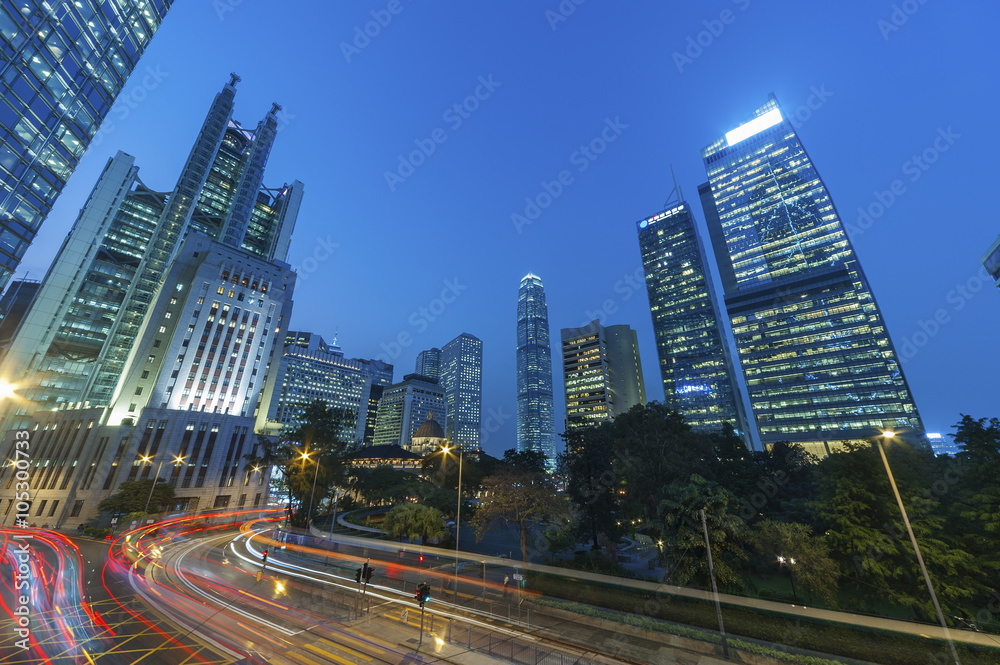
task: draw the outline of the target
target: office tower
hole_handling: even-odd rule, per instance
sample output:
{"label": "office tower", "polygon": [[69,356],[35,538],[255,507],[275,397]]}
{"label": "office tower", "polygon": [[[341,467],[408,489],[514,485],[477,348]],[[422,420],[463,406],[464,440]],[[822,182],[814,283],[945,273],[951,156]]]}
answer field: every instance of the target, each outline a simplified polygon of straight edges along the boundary
{"label": "office tower", "polygon": [[445,423],[445,436],[451,445],[460,447],[466,451],[477,451],[480,446],[481,422],[482,368],[482,341],[469,333],[462,333],[445,345],[441,353],[441,384],[444,390],[446,402]]}
{"label": "office tower", "polygon": [[541,279],[530,272],[521,280],[518,293],[517,320],[517,451],[535,450],[542,452],[547,460],[547,467],[550,472],[555,470],[555,441],[551,357],[547,308],[544,289]]}
{"label": "office tower", "polygon": [[348,360],[336,345],[327,344],[322,337],[314,333],[288,331],[286,335],[274,389],[268,408],[268,421],[279,424],[284,428],[295,428],[304,424],[302,417],[308,405],[318,399],[342,419],[339,434],[341,441],[351,444],[355,442],[359,418],[363,420],[367,415],[368,406],[364,397],[366,384],[370,385],[370,376],[365,365],[356,360]]}
{"label": "office tower", "polygon": [[441,415],[445,410],[444,391],[435,379],[415,374],[404,375],[402,382],[385,387],[379,403],[373,445],[397,445],[408,448],[417,429],[430,418],[431,412],[435,414],[435,419],[440,426]]}
{"label": "office tower", "polygon": [[374,433],[377,420],[378,405],[385,387],[393,383],[394,366],[377,359],[356,359],[356,362],[360,363],[365,374],[366,380],[361,399],[361,404],[364,411],[364,417],[359,416],[355,438],[355,442],[360,442],[367,446],[373,445],[374,439]]}
{"label": "office tower", "polygon": [[[7,283],[115,101],[172,4],[172,0],[149,0],[139,3],[113,3],[90,0],[51,3],[25,0],[0,6],[0,100],[0,220],[0,290]],[[143,95],[166,75],[156,65],[145,68]]]}
{"label": "office tower", "polygon": [[720,431],[724,422],[730,422],[738,432],[746,432],[732,370],[706,256],[698,235],[691,209],[687,202],[679,201],[661,212],[639,221],[637,229],[666,405],[683,415],[695,431]]}
{"label": "office tower", "polygon": [[636,333],[627,325],[602,326],[597,319],[585,327],[561,329],[561,343],[566,405],[566,432],[612,420],[634,406],[647,404]]}
{"label": "office tower", "polygon": [[[35,301],[3,359],[3,377],[28,377],[19,394],[43,407],[52,408],[63,402],[89,402],[97,406],[108,406],[148,310],[184,237],[194,230],[268,261],[284,261],[302,194],[302,184],[298,182],[275,189],[262,187],[263,168],[277,129],[276,104],[252,132],[231,119],[238,77],[234,76],[214,100],[173,192],[158,193],[142,183],[133,157],[121,152],[110,159],[46,276]],[[252,285],[248,282],[219,288],[226,292]]]}
{"label": "office tower", "polygon": [[[245,456],[257,452],[256,430],[263,427],[292,304],[296,273],[284,262],[302,194],[301,182],[269,190],[260,183],[276,129],[275,106],[253,132],[231,120],[236,77],[216,97],[173,193],[157,193],[140,182],[133,158],[120,151],[108,164],[51,266],[4,359],[2,380],[16,384],[13,398],[5,401],[4,450],[12,456],[13,428],[22,426],[33,433],[32,450],[39,466],[30,475],[40,524],[96,517],[97,505],[125,480],[163,478],[177,487],[177,508],[245,506],[266,503],[268,469],[247,469]],[[9,468],[0,469],[0,486],[8,487],[13,479]]]}
{"label": "office tower", "polygon": [[9,282],[8,288],[0,300],[0,349],[4,348],[9,344],[21,321],[32,303],[41,283],[36,280],[21,279]]}
{"label": "office tower", "polygon": [[761,441],[764,445],[783,440],[803,442],[822,454],[835,442],[875,435],[884,429],[911,430],[922,436],[924,429],[878,306],[830,196],[790,122],[784,118],[773,96],[754,116],[702,150],[709,181],[700,191],[725,291],[725,300]]}
{"label": "office tower", "polygon": [[416,360],[415,369],[415,373],[424,376],[435,379],[440,379],[441,375],[440,371],[442,350],[437,348],[433,348],[419,353]]}

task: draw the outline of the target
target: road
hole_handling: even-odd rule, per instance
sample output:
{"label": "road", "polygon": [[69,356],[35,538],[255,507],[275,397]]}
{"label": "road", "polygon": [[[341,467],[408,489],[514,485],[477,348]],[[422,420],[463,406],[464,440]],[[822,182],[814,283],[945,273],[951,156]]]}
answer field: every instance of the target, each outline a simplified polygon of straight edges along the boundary
{"label": "road", "polygon": [[111,665],[127,665],[153,657],[153,662],[169,664],[231,662],[206,650],[204,646],[167,627],[150,621],[142,615],[143,606],[134,602],[106,567],[108,544],[87,539],[75,539],[46,529],[0,529],[2,585],[0,593],[4,619],[0,620],[0,663],[74,663],[99,661]]}

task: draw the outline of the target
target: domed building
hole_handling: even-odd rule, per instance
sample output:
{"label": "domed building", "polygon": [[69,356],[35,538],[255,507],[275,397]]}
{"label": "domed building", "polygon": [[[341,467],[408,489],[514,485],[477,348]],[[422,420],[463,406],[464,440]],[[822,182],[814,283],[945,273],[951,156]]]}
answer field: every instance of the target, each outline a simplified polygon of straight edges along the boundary
{"label": "domed building", "polygon": [[445,434],[443,428],[434,418],[434,413],[430,412],[427,419],[417,430],[414,434],[409,445],[410,452],[423,455],[433,452],[445,446],[446,442]]}

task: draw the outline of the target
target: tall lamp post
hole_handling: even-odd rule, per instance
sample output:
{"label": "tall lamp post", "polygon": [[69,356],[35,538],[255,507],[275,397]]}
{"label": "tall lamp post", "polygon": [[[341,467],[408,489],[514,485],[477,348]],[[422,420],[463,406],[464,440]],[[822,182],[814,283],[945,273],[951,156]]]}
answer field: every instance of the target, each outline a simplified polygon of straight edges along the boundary
{"label": "tall lamp post", "polygon": [[[165,450],[162,458],[161,459],[156,471],[143,513],[140,524],[144,522],[149,506],[153,492],[158,481],[158,475],[161,469],[167,454]],[[184,458],[180,456],[175,456],[174,462],[175,466],[183,463]],[[151,457],[145,456],[140,459],[145,463],[153,461]]]}
{"label": "tall lamp post", "polygon": [[899,508],[907,531],[913,547],[927,587],[956,665],[961,665],[946,622],[916,540],[887,459],[884,446],[886,441],[895,437],[896,433],[890,430],[882,432],[882,438],[876,437],[877,446],[895,498]]}
{"label": "tall lamp post", "polygon": [[[311,520],[311,515],[312,511],[317,479],[318,475],[319,461],[318,456],[315,465],[314,477],[307,516],[306,530],[308,531]],[[309,459],[311,453],[302,453],[301,458],[304,461]]]}
{"label": "tall lamp post", "polygon": [[[456,513],[455,558],[455,586],[454,591],[456,600],[458,598],[459,554],[460,515],[461,503],[462,462],[463,458],[463,452],[459,446],[454,446],[458,451],[459,466],[458,489],[458,497]],[[453,449],[444,446],[441,451],[446,455]]]}

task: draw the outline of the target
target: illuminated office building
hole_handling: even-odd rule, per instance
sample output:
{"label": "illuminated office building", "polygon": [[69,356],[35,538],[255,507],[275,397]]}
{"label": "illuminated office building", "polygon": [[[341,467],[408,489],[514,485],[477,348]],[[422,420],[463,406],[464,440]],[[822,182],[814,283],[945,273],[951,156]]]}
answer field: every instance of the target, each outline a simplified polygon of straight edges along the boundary
{"label": "illuminated office building", "polygon": [[362,364],[355,360],[348,360],[336,345],[329,345],[316,333],[289,331],[286,335],[284,348],[277,374],[277,380],[268,410],[268,420],[288,428],[294,428],[305,424],[302,418],[306,407],[316,400],[320,400],[342,419],[339,436],[345,443],[354,443],[358,418],[367,416],[367,404],[362,410],[362,399],[368,377]]}
{"label": "illuminated office building", "polygon": [[[260,183],[276,129],[276,105],[252,132],[231,119],[237,77],[233,77],[215,98],[172,193],[152,191],[140,181],[133,158],[122,152],[110,159],[47,273],[4,358],[1,379],[14,384],[14,395],[4,401],[4,452],[11,458],[15,428],[27,428],[32,434],[32,516],[54,525],[98,515],[98,504],[126,480],[161,478],[175,485],[178,509],[265,505],[269,468],[247,469],[245,456],[257,451],[256,431],[264,425],[292,305],[295,275],[285,260],[303,189],[301,182],[271,190]],[[9,466],[0,469],[0,487],[10,489],[13,476]]]}
{"label": "illuminated office building", "polygon": [[445,411],[445,401],[444,392],[437,380],[415,374],[408,374],[403,377],[403,381],[384,388],[379,403],[373,445],[396,445],[408,449],[417,430],[434,414],[434,419],[440,425],[441,416]]}
{"label": "illuminated office building", "polygon": [[441,384],[444,390],[446,404],[445,419],[445,437],[450,444],[458,446],[467,451],[477,451],[480,446],[481,424],[482,366],[482,341],[469,333],[462,333],[443,347],[441,354]]}
{"label": "illuminated office building", "polygon": [[[73,2],[43,2],[24,0],[4,3],[0,10],[0,177],[0,290],[6,285],[99,128],[171,6],[173,0],[147,0],[143,2],[101,2],[97,0],[77,0]],[[144,87],[155,86],[163,76],[158,67],[147,67],[143,80]]]}
{"label": "illuminated office building", "polygon": [[517,432],[516,445],[518,451],[534,450],[542,452],[546,456],[548,471],[555,471],[555,438],[550,340],[547,308],[544,289],[541,279],[530,273],[521,280],[518,293],[516,370],[517,374]]}
{"label": "illuminated office building", "polygon": [[[299,427],[305,423],[302,419],[306,406],[318,399],[343,419],[339,437],[346,443],[363,442],[368,418],[374,418],[374,412],[369,416],[372,389],[391,384],[392,367],[377,360],[347,359],[336,342],[328,344],[319,334],[299,331],[289,331],[286,336],[273,393],[269,395],[268,424],[274,429]],[[382,393],[379,389],[375,394],[376,402]]]}
{"label": "illuminated office building", "polygon": [[120,151],[110,159],[45,277],[41,289],[3,359],[3,377],[28,377],[19,393],[41,407],[53,408],[63,402],[89,402],[96,406],[108,406],[148,310],[185,235],[195,231],[268,261],[284,261],[302,194],[301,182],[272,189],[262,186],[263,170],[277,130],[276,104],[252,132],[231,119],[237,79],[235,75],[214,100],[173,192],[156,192],[142,183],[134,158]]}
{"label": "illuminated office building", "polygon": [[415,373],[424,376],[435,379],[441,379],[441,366],[442,350],[438,348],[433,348],[428,350],[423,351],[418,354],[415,365]]}
{"label": "illuminated office building", "polygon": [[791,439],[808,444],[817,452],[825,452],[836,442],[875,435],[888,428],[924,434],[920,418],[880,311],[831,198],[796,133],[773,97],[750,118],[702,151],[709,182],[700,191],[725,291],[725,301],[762,444]]}
{"label": "illuminated office building", "polygon": [[634,406],[647,404],[636,332],[626,325],[602,326],[597,319],[585,327],[561,329],[561,344],[566,406],[566,432],[612,420]]}
{"label": "illuminated office building", "polygon": [[661,212],[639,221],[637,228],[666,404],[683,415],[695,431],[718,431],[727,421],[739,432],[747,431],[739,406],[732,368],[726,346],[705,253],[697,233],[691,209],[687,202],[678,202]]}

